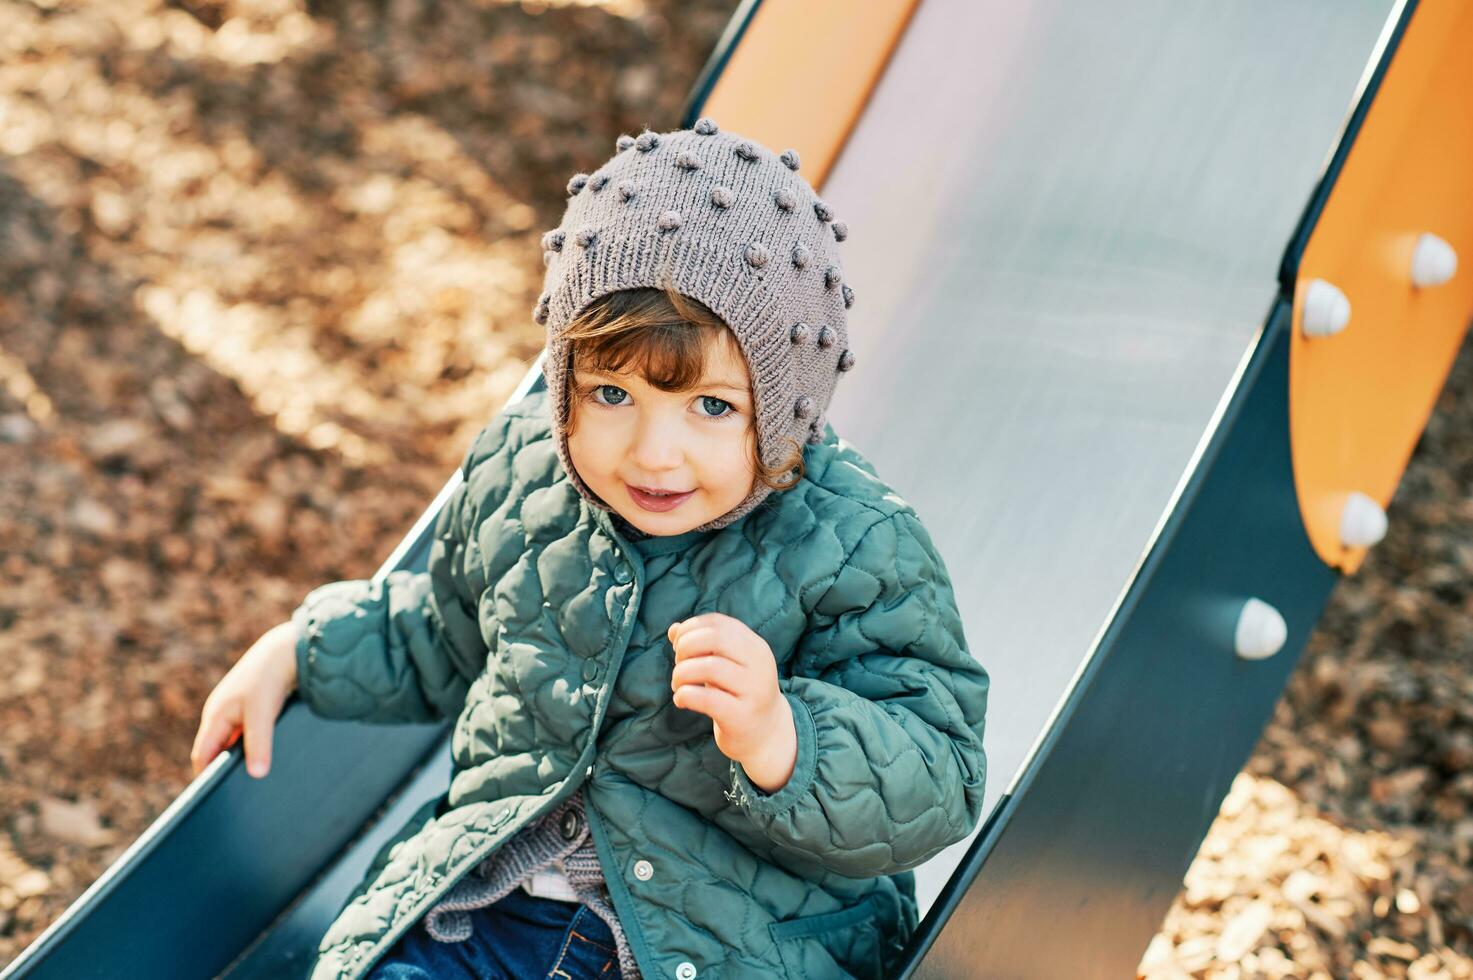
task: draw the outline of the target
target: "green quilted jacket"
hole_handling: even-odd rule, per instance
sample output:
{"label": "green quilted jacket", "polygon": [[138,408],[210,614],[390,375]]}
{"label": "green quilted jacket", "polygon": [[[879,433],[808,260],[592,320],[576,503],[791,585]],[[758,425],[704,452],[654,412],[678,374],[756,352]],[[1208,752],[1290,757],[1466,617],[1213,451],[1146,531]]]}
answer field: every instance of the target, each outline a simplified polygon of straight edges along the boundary
{"label": "green quilted jacket", "polygon": [[[806,478],[725,528],[629,543],[602,509],[590,507],[569,481],[555,451],[545,390],[504,409],[479,434],[463,462],[463,481],[438,516],[427,571],[332,583],[314,589],[297,610],[299,694],[320,717],[380,723],[454,721],[449,792],[427,803],[382,849],[321,940],[312,979],[360,977],[459,880],[513,834],[580,789],[615,909],[645,978],[887,977],[918,921],[912,869],[973,830],[981,814],[985,774],[983,735],[989,676],[969,652],[947,570],[917,515],[829,425],[823,443],[806,447]],[[709,717],[671,705],[669,623],[714,610],[737,618],[768,641],[797,724],[797,764],[786,786],[767,795],[717,749]]]}

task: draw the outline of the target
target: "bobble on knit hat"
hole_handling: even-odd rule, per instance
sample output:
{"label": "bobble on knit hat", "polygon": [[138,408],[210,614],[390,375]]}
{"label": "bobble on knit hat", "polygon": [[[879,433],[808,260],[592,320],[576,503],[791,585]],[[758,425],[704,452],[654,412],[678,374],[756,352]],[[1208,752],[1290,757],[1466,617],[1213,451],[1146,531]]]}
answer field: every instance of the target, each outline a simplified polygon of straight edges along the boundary
{"label": "bobble on knit hat", "polygon": [[[690,129],[619,137],[615,154],[592,174],[576,173],[568,183],[569,201],[560,226],[544,234],[545,282],[532,316],[549,331],[544,366],[558,454],[575,487],[592,505],[613,512],[579,477],[567,451],[572,347],[559,336],[577,313],[599,298],[615,290],[667,286],[710,307],[735,334],[752,379],[758,454],[769,465],[780,465],[796,447],[822,442],[827,411],[838,377],[853,368],[856,356],[849,350],[846,313],[855,295],[844,281],[836,243],[846,240],[848,229],[799,173],[799,155],[793,148],[777,154],[750,139],[720,130],[714,121],[703,117]],[[696,530],[714,530],[736,521],[758,505],[772,490],[759,480],[742,503]]]}

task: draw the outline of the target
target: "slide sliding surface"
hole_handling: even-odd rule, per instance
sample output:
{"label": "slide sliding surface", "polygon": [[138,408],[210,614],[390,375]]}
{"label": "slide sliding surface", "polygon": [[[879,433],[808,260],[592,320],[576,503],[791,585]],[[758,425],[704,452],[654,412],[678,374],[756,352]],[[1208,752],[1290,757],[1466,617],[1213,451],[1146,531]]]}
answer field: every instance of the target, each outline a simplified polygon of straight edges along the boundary
{"label": "slide sliding surface", "polygon": [[[927,978],[1016,977],[1114,978],[1132,976],[1236,775],[1252,751],[1340,574],[1316,556],[1303,529],[1294,490],[1287,422],[1290,304],[1281,298],[1253,350],[1219,426],[1123,602],[1048,734],[1044,747],[949,884],[912,948],[911,976]],[[1250,598],[1271,604],[1285,620],[1287,636],[1279,652],[1259,660],[1237,656],[1234,640],[1239,617]]]}

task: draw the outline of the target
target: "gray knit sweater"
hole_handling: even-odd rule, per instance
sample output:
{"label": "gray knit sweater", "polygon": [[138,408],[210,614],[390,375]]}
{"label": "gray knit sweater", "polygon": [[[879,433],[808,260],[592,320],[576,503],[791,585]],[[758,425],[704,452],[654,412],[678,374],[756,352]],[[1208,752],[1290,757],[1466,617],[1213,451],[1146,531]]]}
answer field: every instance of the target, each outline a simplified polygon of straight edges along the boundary
{"label": "gray knit sweater", "polygon": [[442,942],[458,942],[469,938],[473,930],[468,911],[494,904],[515,889],[533,873],[547,868],[560,858],[573,891],[608,925],[616,941],[623,980],[633,980],[642,976],[604,886],[604,877],[583,810],[583,795],[581,789],[534,824],[523,829],[458,883],[425,915],[424,926],[431,937]]}

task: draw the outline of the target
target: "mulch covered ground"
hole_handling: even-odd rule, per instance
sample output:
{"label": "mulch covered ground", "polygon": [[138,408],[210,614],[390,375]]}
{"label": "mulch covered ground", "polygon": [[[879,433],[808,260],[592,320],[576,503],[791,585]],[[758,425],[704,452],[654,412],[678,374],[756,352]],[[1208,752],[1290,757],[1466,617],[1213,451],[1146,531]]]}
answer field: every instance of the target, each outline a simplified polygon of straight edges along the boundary
{"label": "mulch covered ground", "polygon": [[[736,6],[735,0],[253,2],[0,0],[0,457],[0,965],[10,960],[68,906],[191,780],[188,754],[205,695],[234,660],[318,583],[370,574],[448,476],[479,426],[503,403],[541,349],[542,332],[529,317],[543,274],[538,238],[561,217],[567,177],[604,161],[620,132],[673,128],[692,82]],[[1391,508],[1391,532],[1357,575],[1341,584],[1257,750],[1227,800],[1140,970],[1151,977],[1473,977],[1473,495],[1473,355],[1464,353]]]}

